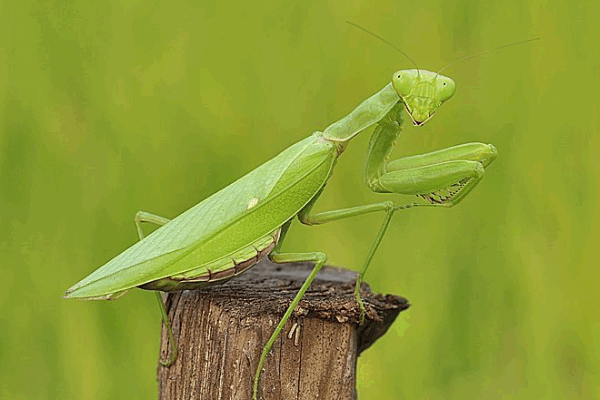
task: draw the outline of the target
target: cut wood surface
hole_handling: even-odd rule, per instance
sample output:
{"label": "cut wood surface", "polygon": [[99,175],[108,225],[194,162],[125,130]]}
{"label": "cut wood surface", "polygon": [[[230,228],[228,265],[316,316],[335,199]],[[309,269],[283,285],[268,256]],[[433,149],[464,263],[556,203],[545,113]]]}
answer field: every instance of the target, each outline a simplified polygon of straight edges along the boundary
{"label": "cut wood surface", "polygon": [[[198,290],[173,293],[167,296],[167,307],[179,349],[177,360],[170,368],[158,366],[159,400],[197,399],[251,399],[254,374],[262,349],[288,306],[313,267],[311,263],[273,264],[266,260],[227,283]],[[408,300],[397,296],[373,294],[364,282],[360,290],[367,310],[365,324],[359,325],[360,311],[354,295],[355,272],[325,266],[314,281],[285,327],[266,361],[260,383],[259,398],[267,400],[282,399],[356,399],[356,363],[358,355],[385,333],[400,312],[409,307]],[[168,359],[169,353],[166,331],[162,330],[161,359]]]}

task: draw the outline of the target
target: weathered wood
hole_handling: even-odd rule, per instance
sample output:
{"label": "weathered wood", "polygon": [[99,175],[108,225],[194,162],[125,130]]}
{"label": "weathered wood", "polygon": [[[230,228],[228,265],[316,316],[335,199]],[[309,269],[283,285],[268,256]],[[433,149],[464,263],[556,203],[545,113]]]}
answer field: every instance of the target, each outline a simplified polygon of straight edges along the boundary
{"label": "weathered wood", "polygon": [[[247,400],[251,398],[254,372],[263,347],[290,303],[312,268],[312,264],[300,263],[277,265],[265,260],[247,272],[224,284],[193,291],[178,292],[168,296],[167,307],[179,348],[179,354],[175,364],[168,368],[158,366],[159,400],[194,399],[234,399]],[[365,283],[361,289],[367,312],[366,322],[360,327],[358,323],[360,314],[353,292],[356,273],[347,270],[325,267],[319,274],[287,323],[266,362],[260,384],[260,398],[265,400],[334,399],[356,399],[356,360],[359,354],[385,333],[400,312],[408,308],[408,301],[397,296],[373,294]],[[161,358],[167,360],[169,354],[166,331],[162,329]]]}

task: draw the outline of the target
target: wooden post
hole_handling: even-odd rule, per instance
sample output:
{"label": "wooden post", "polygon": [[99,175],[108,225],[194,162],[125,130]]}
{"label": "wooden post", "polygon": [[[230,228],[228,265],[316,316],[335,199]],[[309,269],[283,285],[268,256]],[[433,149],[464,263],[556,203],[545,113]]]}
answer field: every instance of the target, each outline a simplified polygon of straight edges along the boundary
{"label": "wooden post", "polygon": [[[159,400],[199,399],[204,400],[251,399],[253,379],[258,360],[264,345],[313,266],[307,263],[277,265],[264,260],[250,270],[226,283],[199,290],[178,292],[168,296],[167,307],[179,349],[178,359],[170,368],[158,366]],[[358,325],[360,312],[354,296],[355,272],[325,266],[307,292],[279,337],[266,361],[259,387],[259,398],[266,400],[331,399],[356,399],[356,363],[358,355],[384,334],[400,312],[409,307],[408,301],[398,296],[373,294],[365,283],[360,290],[368,313],[363,326]],[[165,328],[162,330],[161,359],[168,359],[169,350]]]}

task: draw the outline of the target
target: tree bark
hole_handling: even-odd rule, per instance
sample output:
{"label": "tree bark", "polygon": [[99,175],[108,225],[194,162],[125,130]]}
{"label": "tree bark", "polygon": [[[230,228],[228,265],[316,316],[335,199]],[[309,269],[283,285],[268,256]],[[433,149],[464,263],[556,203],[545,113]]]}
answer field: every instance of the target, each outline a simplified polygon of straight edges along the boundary
{"label": "tree bark", "polygon": [[[251,400],[254,374],[262,349],[288,306],[313,267],[310,263],[278,265],[263,261],[250,270],[226,283],[198,290],[168,294],[167,307],[180,353],[172,367],[158,366],[159,400],[200,399],[205,400],[230,399]],[[259,398],[267,400],[331,399],[356,399],[356,363],[358,355],[385,333],[400,312],[410,307],[407,300],[397,296],[373,294],[365,283],[360,289],[367,312],[365,323],[359,326],[360,311],[354,296],[355,272],[324,266],[281,333],[265,363],[259,386]],[[166,331],[163,326],[160,359],[168,359],[169,349]]]}

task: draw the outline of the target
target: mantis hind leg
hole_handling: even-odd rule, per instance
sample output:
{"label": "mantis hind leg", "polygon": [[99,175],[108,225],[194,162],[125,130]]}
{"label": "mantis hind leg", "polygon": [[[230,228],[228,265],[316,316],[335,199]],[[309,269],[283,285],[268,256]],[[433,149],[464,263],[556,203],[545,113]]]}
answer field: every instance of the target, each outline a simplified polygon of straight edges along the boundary
{"label": "mantis hind leg", "polygon": [[142,240],[145,236],[142,229],[142,223],[152,223],[161,226],[165,224],[170,221],[169,219],[153,214],[146,212],[142,211],[138,211],[134,216],[134,220],[136,227],[140,240]]}
{"label": "mantis hind leg", "polygon": [[[174,337],[172,327],[168,318],[168,314],[161,294],[158,290],[155,293],[160,309],[163,322],[167,330],[170,346],[171,344],[171,355],[168,361],[159,360],[161,365],[167,367],[171,366],[174,362],[177,356],[178,350]],[[142,223],[152,223],[161,226],[169,222],[169,219],[157,215],[142,211],[138,211],[135,216],[134,219],[140,240],[142,240],[145,236],[142,229]]]}
{"label": "mantis hind leg", "polygon": [[169,342],[171,346],[171,355],[168,361],[164,361],[159,359],[160,364],[165,367],[171,366],[174,362],[176,358],[178,353],[178,349],[177,345],[175,341],[173,330],[169,320],[168,315],[162,296],[160,292],[156,291],[155,293],[158,302],[162,317],[164,323],[167,330],[167,333],[169,338]]}
{"label": "mantis hind leg", "polygon": [[327,260],[327,256],[321,252],[297,253],[285,253],[281,254],[274,251],[269,256],[270,260],[276,263],[301,262],[314,261],[315,265],[313,269],[301,287],[272,334],[270,338],[264,347],[259,360],[254,380],[253,389],[253,400],[257,400],[258,394],[258,384],[264,363],[272,347],[294,310],[316,276]]}

